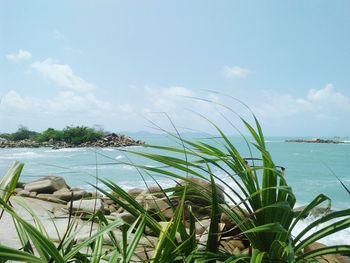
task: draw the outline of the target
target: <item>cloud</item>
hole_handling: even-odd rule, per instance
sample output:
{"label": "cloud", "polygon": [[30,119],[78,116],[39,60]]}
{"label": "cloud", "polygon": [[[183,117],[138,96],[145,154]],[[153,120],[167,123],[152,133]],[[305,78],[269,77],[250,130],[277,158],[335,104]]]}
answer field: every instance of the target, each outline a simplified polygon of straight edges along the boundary
{"label": "cloud", "polygon": [[33,114],[37,113],[54,116],[85,115],[98,116],[114,110],[116,108],[109,102],[100,100],[96,98],[94,94],[90,93],[82,95],[78,95],[70,91],[59,92],[53,99],[44,99],[28,96],[24,96],[13,90],[12,90],[3,95],[0,106],[0,110],[5,111],[12,112]]}
{"label": "cloud", "polygon": [[230,66],[225,66],[222,71],[222,74],[227,78],[239,78],[243,79],[247,77],[251,72],[249,69],[243,68],[238,66],[228,67]]}
{"label": "cloud", "polygon": [[160,89],[155,89],[147,87],[145,89],[148,99],[151,103],[150,107],[155,111],[167,112],[174,111],[183,105],[179,102],[186,100],[184,97],[190,97],[194,96],[193,91],[184,87],[176,86],[172,86],[172,87]]}
{"label": "cloud", "polygon": [[43,61],[39,61],[32,63],[30,67],[38,72],[40,75],[49,80],[58,86],[75,91],[86,92],[93,91],[96,87],[92,84],[86,81],[80,77],[76,75],[68,64],[60,64],[55,61],[51,59],[47,59]]}
{"label": "cloud", "polygon": [[15,53],[6,55],[6,57],[9,61],[17,63],[24,60],[28,60],[32,58],[32,54],[28,51],[21,49],[19,49],[18,53]]}
{"label": "cloud", "polygon": [[338,119],[343,114],[350,114],[350,97],[347,96],[335,90],[332,84],[327,84],[324,88],[316,89],[310,89],[305,97],[295,97],[291,95],[273,95],[266,93],[258,104],[252,107],[254,111],[260,116],[268,118],[278,118],[298,116],[303,115],[312,116],[319,119]]}

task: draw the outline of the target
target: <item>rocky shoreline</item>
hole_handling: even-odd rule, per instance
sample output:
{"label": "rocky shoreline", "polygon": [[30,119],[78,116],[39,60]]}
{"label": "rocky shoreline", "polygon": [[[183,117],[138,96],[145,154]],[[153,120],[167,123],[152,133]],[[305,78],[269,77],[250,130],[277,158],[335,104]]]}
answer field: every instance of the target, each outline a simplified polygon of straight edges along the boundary
{"label": "rocky shoreline", "polygon": [[81,147],[122,147],[129,146],[142,145],[146,143],[140,140],[136,140],[128,136],[114,133],[111,133],[98,140],[91,142],[86,142],[79,144],[73,144],[61,141],[57,142],[52,141],[46,142],[36,142],[38,141],[28,139],[16,141],[8,140],[0,138],[0,148],[31,148],[48,147],[54,149],[66,148]]}
{"label": "rocky shoreline", "polygon": [[[60,239],[57,235],[64,232],[68,222],[72,216],[77,217],[76,224],[82,227],[75,237],[77,242],[82,242],[98,230],[98,223],[93,223],[93,230],[91,233],[90,224],[86,225],[84,218],[88,218],[97,211],[101,211],[106,217],[111,219],[119,218],[129,224],[133,224],[137,219],[122,207],[110,197],[114,196],[119,200],[123,200],[114,193],[103,195],[97,192],[90,192],[80,188],[69,187],[63,178],[59,176],[48,176],[26,183],[18,183],[10,202],[15,204],[17,196],[21,197],[43,221],[51,240],[59,243]],[[170,204],[170,199],[166,197],[158,185],[149,186],[145,189],[135,188],[127,191],[145,210],[149,215],[153,217],[161,224],[166,224],[173,219],[174,215],[172,204],[176,206],[176,187],[182,187],[189,182],[179,180],[175,185],[171,200],[175,203]],[[219,237],[220,249],[234,255],[247,255],[251,253],[251,248],[249,243],[240,232],[234,222],[223,213],[220,218],[219,229],[221,233]],[[211,221],[208,200],[199,199],[194,195],[189,195],[189,199],[185,201],[191,204],[196,219],[195,228],[196,239],[199,244],[205,244],[208,237],[208,231]],[[159,238],[151,229],[145,228],[135,253],[136,258],[130,262],[145,262],[152,257]],[[11,232],[12,222],[10,217],[0,220],[0,240],[2,244],[19,245],[15,231]],[[338,255],[323,256],[330,262],[348,262],[349,258]],[[191,178],[192,182],[206,189],[211,189],[210,182],[199,179]],[[325,245],[315,242],[308,246],[305,252],[325,247]],[[122,233],[120,229],[114,229],[114,233],[117,240],[122,240]],[[224,190],[219,186],[217,193],[219,199],[224,201]],[[103,239],[104,244],[112,243],[107,234]],[[160,218],[159,214],[160,210],[164,216]],[[17,210],[24,209],[17,205]],[[237,211],[237,207],[230,206]],[[29,215],[27,221],[31,220]]]}
{"label": "rocky shoreline", "polygon": [[312,139],[291,139],[285,140],[285,142],[300,143],[315,143],[332,144],[340,144],[345,142],[337,140],[329,139],[314,138]]}

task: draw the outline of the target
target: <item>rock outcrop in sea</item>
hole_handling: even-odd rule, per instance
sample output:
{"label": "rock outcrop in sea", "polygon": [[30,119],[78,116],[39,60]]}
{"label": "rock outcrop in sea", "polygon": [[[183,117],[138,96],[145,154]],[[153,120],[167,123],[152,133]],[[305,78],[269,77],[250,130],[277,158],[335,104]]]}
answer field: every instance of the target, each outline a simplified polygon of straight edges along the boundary
{"label": "rock outcrop in sea", "polygon": [[343,141],[330,139],[312,138],[314,139],[291,139],[285,140],[285,142],[302,143],[316,143],[331,144],[335,144],[344,143]]}
{"label": "rock outcrop in sea", "polygon": [[36,142],[38,141],[28,139],[16,141],[8,140],[1,138],[0,143],[0,148],[30,148],[49,147],[55,149],[62,148],[85,147],[122,147],[129,146],[140,145],[144,144],[144,141],[134,139],[128,136],[114,133],[106,135],[102,138],[95,141],[90,142],[86,142],[79,144],[74,144],[61,141],[56,142],[52,141],[46,142]]}

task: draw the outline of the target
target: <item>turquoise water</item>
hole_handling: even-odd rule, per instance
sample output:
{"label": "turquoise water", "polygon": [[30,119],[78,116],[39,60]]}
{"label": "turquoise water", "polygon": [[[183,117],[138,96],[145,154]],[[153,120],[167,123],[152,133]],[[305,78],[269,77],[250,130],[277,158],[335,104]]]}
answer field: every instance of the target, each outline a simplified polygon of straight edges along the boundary
{"label": "turquoise water", "polygon": [[[285,175],[288,182],[293,188],[299,203],[306,203],[319,193],[325,194],[332,198],[334,208],[349,208],[350,196],[342,187],[326,166],[332,169],[343,182],[350,187],[350,144],[323,144],[289,143],[284,142],[285,138],[267,138],[267,146],[276,164],[286,167]],[[53,150],[48,148],[29,149],[21,148],[17,149],[0,149],[0,174],[3,174],[13,160],[18,160],[24,162],[25,166],[22,176],[22,180],[27,181],[44,175],[53,174],[63,175],[71,186],[84,186],[95,181],[93,177],[97,172],[99,176],[111,179],[127,188],[143,185],[140,175],[132,167],[122,162],[129,162],[124,153],[117,149],[109,148],[101,149],[77,148]],[[174,143],[164,136],[154,135],[149,135],[142,138],[148,142],[163,145],[173,145]],[[249,156],[247,148],[243,141],[239,138],[232,138],[234,143],[244,156]],[[148,160],[128,155],[137,164],[156,165]],[[163,183],[170,182],[162,178],[157,179]]]}
{"label": "turquoise water", "polygon": [[[136,170],[125,163],[129,162],[128,158],[138,164],[157,165],[146,159],[129,155],[125,156],[124,152],[114,148],[95,149],[85,148],[77,148],[53,150],[48,148],[41,148],[35,149],[22,148],[18,149],[0,149],[0,174],[4,173],[13,160],[18,160],[24,162],[25,166],[22,176],[22,181],[28,181],[44,175],[55,174],[63,176],[70,185],[88,188],[90,183],[95,183],[95,175],[111,179],[126,189],[137,187],[144,187],[144,183]],[[350,195],[345,191],[327,166],[350,188],[350,143],[338,144],[324,144],[290,143],[284,142],[286,138],[267,138],[267,146],[276,164],[286,168],[285,176],[296,194],[299,206],[311,201],[320,192],[332,198],[332,206],[337,209],[342,208],[349,208],[350,200]],[[154,143],[160,145],[173,145],[174,143],[168,138],[158,135],[148,135],[137,139],[142,139],[149,143]],[[231,138],[234,144],[247,158],[249,151],[241,138]],[[332,239],[328,238],[325,242],[331,244],[339,242],[339,238],[343,241],[349,242],[350,231],[346,230],[342,235]],[[164,178],[157,177],[157,181],[166,186],[174,185],[174,182]],[[151,184],[155,183],[146,175],[145,180]],[[133,147],[137,150],[145,150],[141,147]]]}

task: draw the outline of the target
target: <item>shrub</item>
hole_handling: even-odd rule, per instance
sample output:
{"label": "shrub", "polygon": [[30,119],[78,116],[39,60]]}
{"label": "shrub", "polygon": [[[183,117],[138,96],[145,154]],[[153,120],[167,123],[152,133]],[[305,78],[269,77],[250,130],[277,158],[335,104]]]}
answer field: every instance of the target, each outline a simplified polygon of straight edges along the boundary
{"label": "shrub", "polygon": [[63,131],[63,138],[65,142],[71,143],[77,145],[86,142],[92,142],[97,140],[103,137],[103,133],[102,131],[98,131],[92,128],[90,128],[83,126],[78,126],[76,127],[66,127]]}
{"label": "shrub", "polygon": [[57,142],[62,141],[64,137],[63,131],[52,129],[54,128],[49,128],[43,132],[42,133],[37,135],[36,140],[40,142],[44,142],[52,140],[52,141]]}

